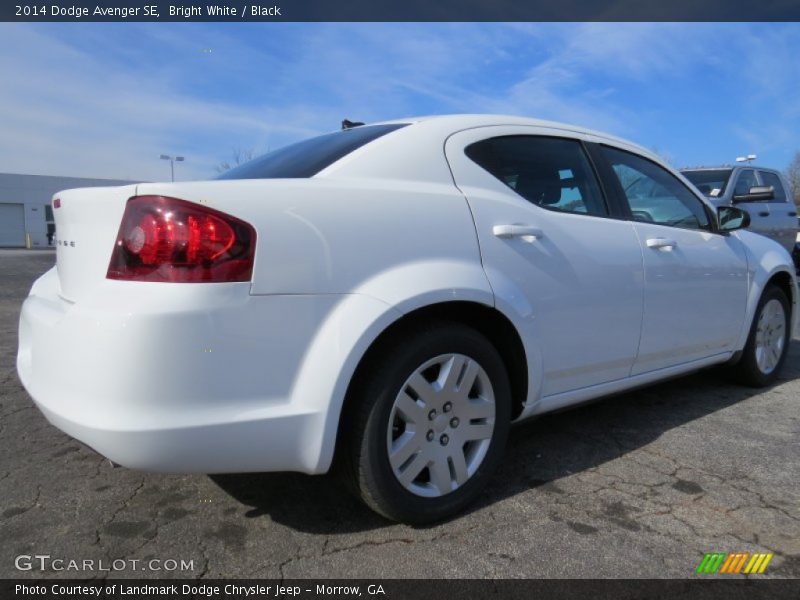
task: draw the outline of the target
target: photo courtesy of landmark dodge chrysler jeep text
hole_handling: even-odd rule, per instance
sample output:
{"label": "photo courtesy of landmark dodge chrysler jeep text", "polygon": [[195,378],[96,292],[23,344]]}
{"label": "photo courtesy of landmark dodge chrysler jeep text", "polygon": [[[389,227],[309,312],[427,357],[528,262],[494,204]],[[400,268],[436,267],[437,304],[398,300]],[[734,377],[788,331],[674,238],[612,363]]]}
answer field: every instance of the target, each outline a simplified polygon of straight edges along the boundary
{"label": "photo courtesy of landmark dodge chrysler jeep text", "polygon": [[[516,117],[465,115],[402,120],[348,128],[277,150],[234,169],[212,181],[160,183],[63,191],[52,199],[60,239],[56,266],[35,282],[21,314],[17,372],[36,403],[52,424],[125,467],[168,472],[328,471],[334,462],[368,505],[388,518],[415,523],[442,519],[462,509],[491,480],[512,422],[712,365],[727,363],[742,382],[760,387],[774,381],[784,361],[797,311],[794,268],[787,250],[774,241],[746,230],[748,214],[734,206],[715,207],[659,157],[631,143],[576,127]],[[633,207],[625,186],[645,179],[654,192]]]}

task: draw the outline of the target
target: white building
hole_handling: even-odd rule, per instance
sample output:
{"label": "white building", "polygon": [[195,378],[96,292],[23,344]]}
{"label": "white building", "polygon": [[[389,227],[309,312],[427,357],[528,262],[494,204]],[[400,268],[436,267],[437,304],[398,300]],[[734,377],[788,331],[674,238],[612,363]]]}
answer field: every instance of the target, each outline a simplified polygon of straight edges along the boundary
{"label": "white building", "polygon": [[48,233],[55,234],[55,228],[52,209],[50,203],[53,195],[59,191],[72,188],[125,185],[138,182],[104,179],[97,179],[0,173],[0,247],[45,247],[49,246]]}

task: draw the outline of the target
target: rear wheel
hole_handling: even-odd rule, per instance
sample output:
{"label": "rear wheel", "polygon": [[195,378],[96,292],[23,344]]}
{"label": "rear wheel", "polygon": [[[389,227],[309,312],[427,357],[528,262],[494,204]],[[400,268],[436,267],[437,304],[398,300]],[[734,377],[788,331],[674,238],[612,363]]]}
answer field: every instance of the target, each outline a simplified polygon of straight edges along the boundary
{"label": "rear wheel", "polygon": [[511,401],[508,377],[502,361],[494,346],[478,332],[460,324],[440,323],[417,331],[395,344],[369,365],[369,370],[352,400],[356,405],[347,455],[351,483],[368,506],[390,519],[418,524],[441,520],[458,512],[474,499],[490,477],[501,457],[509,429]]}
{"label": "rear wheel", "polygon": [[732,367],[736,378],[742,383],[756,387],[767,386],[776,380],[785,361],[790,339],[790,304],[783,291],[776,286],[768,286],[763,293],[758,305],[748,339],[739,363]]}

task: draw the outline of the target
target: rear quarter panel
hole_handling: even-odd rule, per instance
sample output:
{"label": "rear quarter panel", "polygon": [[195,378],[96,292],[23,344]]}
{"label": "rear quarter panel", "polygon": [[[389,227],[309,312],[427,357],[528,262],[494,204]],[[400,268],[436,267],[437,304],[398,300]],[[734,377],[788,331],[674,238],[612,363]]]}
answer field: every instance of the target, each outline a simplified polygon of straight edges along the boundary
{"label": "rear quarter panel", "polygon": [[[480,299],[491,305],[491,292],[480,264],[480,253],[471,214],[464,198],[453,185],[402,181],[350,179],[325,180],[312,178],[303,180],[252,180],[140,185],[137,193],[168,195],[204,204],[246,220],[257,229],[257,246],[251,294],[329,294],[364,293],[393,304],[409,301],[409,294],[424,296],[443,289],[455,299]],[[404,308],[413,308],[414,301]]]}

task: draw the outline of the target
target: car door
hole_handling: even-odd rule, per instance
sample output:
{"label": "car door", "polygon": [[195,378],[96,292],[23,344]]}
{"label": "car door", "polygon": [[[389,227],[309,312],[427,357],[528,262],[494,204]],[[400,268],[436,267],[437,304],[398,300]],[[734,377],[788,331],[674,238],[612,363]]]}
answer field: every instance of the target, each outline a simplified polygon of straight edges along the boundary
{"label": "car door", "polygon": [[761,178],[761,186],[772,187],[774,195],[773,199],[765,203],[768,207],[770,216],[769,218],[770,236],[791,252],[795,246],[797,231],[797,209],[794,203],[788,201],[785,187],[779,175],[773,171],[759,170],[758,174]]}
{"label": "car door", "polygon": [[710,209],[674,175],[660,165],[632,152],[605,145],[592,148],[607,161],[615,180],[608,185],[614,188],[626,204],[644,256],[644,310],[638,355],[632,370],[633,375],[690,362],[731,351],[740,335],[746,307],[747,281],[747,263],[744,247],[735,236],[717,233]]}
{"label": "car door", "polygon": [[631,223],[610,218],[604,195],[582,143],[559,130],[525,127],[489,127],[463,131],[448,138],[446,152],[456,184],[466,196],[475,222],[484,267],[500,308],[515,317],[537,368],[530,376],[542,397],[627,377],[636,354],[641,324],[643,287],[641,250]]}

